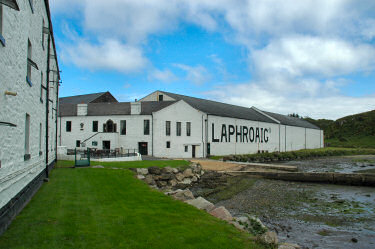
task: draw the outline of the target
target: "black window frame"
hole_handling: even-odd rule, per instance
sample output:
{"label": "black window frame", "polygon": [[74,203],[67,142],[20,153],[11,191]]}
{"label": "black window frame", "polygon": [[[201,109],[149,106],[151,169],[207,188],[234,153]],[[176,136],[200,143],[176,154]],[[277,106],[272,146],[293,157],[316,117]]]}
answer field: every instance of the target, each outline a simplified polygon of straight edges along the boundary
{"label": "black window frame", "polygon": [[176,122],[176,136],[181,136],[181,130],[182,126],[181,122]]}
{"label": "black window frame", "polygon": [[161,93],[158,97],[158,101],[163,101],[163,97],[164,97]]}
{"label": "black window frame", "polygon": [[99,124],[98,121],[94,120],[92,123],[92,132],[98,132],[98,128]]}
{"label": "black window frame", "polygon": [[166,148],[170,148],[171,143],[169,142],[171,141],[167,141],[166,144]]}
{"label": "black window frame", "polygon": [[145,119],[144,122],[144,135],[150,135],[150,121],[149,119]]}
{"label": "black window frame", "polygon": [[72,130],[72,121],[66,121],[66,132],[71,132]]}
{"label": "black window frame", "polygon": [[120,120],[120,135],[126,135],[127,131],[127,124],[126,120]]}
{"label": "black window frame", "polygon": [[188,146],[186,144],[184,150],[186,152],[188,152]]}
{"label": "black window frame", "polygon": [[171,134],[171,121],[166,121],[166,134],[165,132],[166,136],[170,136]]}
{"label": "black window frame", "polygon": [[80,140],[76,140],[76,147],[79,148],[81,147],[81,141]]}
{"label": "black window frame", "polygon": [[191,136],[191,122],[186,122],[186,136]]}

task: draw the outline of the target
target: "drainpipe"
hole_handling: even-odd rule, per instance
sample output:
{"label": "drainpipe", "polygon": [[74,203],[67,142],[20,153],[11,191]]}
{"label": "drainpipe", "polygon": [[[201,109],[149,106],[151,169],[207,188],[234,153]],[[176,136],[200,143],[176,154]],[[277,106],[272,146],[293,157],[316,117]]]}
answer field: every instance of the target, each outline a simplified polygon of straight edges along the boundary
{"label": "drainpipe", "polygon": [[57,79],[56,86],[56,115],[55,124],[56,128],[55,133],[55,160],[57,163],[57,154],[58,138],[58,119],[59,103],[59,97],[58,99],[59,93],[59,79]]}
{"label": "drainpipe", "polygon": [[152,133],[151,135],[152,139],[151,144],[152,144],[151,149],[152,147],[152,156],[154,156],[154,124],[153,119],[154,121],[153,114],[152,112],[151,114],[152,118],[151,120],[152,130],[151,128]]}
{"label": "drainpipe", "polygon": [[281,152],[281,126],[279,123],[279,152]]}
{"label": "drainpipe", "polygon": [[46,129],[46,178],[50,177],[49,176],[48,167],[48,158],[49,154],[48,151],[49,147],[48,149],[49,142],[48,144],[49,136],[49,126],[48,128],[49,122],[49,85],[50,65],[50,49],[51,37],[51,33],[50,35],[51,29],[50,31],[51,25],[49,21],[48,30],[48,37],[47,56],[47,69],[46,80],[47,78],[46,87],[46,125],[45,123]]}

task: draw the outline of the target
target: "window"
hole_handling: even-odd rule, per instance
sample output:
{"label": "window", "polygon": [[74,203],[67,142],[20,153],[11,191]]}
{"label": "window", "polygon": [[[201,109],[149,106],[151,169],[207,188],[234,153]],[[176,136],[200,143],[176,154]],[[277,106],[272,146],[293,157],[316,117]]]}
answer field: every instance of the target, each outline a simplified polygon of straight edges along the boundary
{"label": "window", "polygon": [[176,136],[181,136],[181,122],[176,122]]}
{"label": "window", "polygon": [[70,121],[66,121],[66,132],[71,132],[72,128],[72,122]]}
{"label": "window", "polygon": [[167,141],[166,144],[166,148],[170,148],[170,141]]}
{"label": "window", "polygon": [[188,152],[188,146],[185,146],[185,152]]}
{"label": "window", "polygon": [[170,136],[171,132],[171,121],[166,121],[166,136]]}
{"label": "window", "polygon": [[94,132],[98,132],[98,121],[93,121],[93,126],[92,131]]}
{"label": "window", "polygon": [[34,13],[33,0],[29,0],[29,2],[32,13]]}
{"label": "window", "polygon": [[163,101],[163,95],[159,95],[158,98],[159,101]]}
{"label": "window", "polygon": [[126,135],[126,120],[121,120],[120,123],[120,134],[122,135]]}
{"label": "window", "polygon": [[41,157],[42,153],[42,125],[40,122],[40,126],[39,129],[40,127],[39,132],[39,154]]}
{"label": "window", "polygon": [[4,47],[5,45],[5,40],[3,36],[2,37],[3,31],[3,7],[1,3],[0,5],[0,42]]}
{"label": "window", "polygon": [[186,134],[187,136],[191,136],[191,122],[187,122],[186,125]]}
{"label": "window", "polygon": [[40,93],[40,102],[43,103],[43,80],[44,76],[43,78],[43,72],[41,72],[41,78]]}
{"label": "window", "polygon": [[117,124],[115,124],[112,120],[108,120],[104,125],[103,123],[103,132],[114,133],[112,132],[117,132]]}
{"label": "window", "polygon": [[42,26],[42,45],[43,51],[45,49],[44,46],[45,40],[44,42],[45,38],[44,40],[44,34],[43,30],[45,26],[45,22],[43,17]]}
{"label": "window", "polygon": [[80,147],[81,143],[80,140],[76,140],[76,147]]}
{"label": "window", "polygon": [[31,79],[31,63],[29,61],[31,60],[32,56],[32,46],[30,40],[28,40],[28,44],[27,57],[27,77],[26,79],[30,86],[32,86]]}
{"label": "window", "polygon": [[96,141],[92,141],[92,146],[97,146],[98,144],[98,142]]}
{"label": "window", "polygon": [[144,135],[149,135],[150,133],[150,120],[144,120]]}
{"label": "window", "polygon": [[26,114],[25,123],[25,143],[24,150],[25,154],[24,158],[25,160],[29,160],[30,158],[30,115],[28,114]]}

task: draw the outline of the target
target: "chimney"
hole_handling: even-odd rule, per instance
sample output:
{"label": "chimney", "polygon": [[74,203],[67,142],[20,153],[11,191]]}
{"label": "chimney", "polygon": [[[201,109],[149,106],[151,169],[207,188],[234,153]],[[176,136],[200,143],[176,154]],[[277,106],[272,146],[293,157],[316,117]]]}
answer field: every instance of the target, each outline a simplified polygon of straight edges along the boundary
{"label": "chimney", "polygon": [[87,114],[87,104],[77,104],[77,116],[86,116]]}
{"label": "chimney", "polygon": [[131,104],[131,115],[139,115],[141,112],[141,102],[133,102],[129,103]]}

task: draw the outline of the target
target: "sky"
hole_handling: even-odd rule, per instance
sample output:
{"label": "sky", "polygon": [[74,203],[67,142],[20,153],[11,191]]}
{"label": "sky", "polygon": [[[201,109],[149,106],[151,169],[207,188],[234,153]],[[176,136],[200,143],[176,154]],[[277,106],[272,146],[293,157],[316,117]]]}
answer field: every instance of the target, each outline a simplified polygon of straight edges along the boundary
{"label": "sky", "polygon": [[60,92],[60,97],[109,91],[120,101],[134,101],[156,90],[160,90],[249,107],[254,106],[263,110],[285,114],[296,113],[314,118],[336,119],[345,116],[375,109],[375,1],[371,0],[282,0],[91,0],[50,0],[54,30],[62,81]]}

